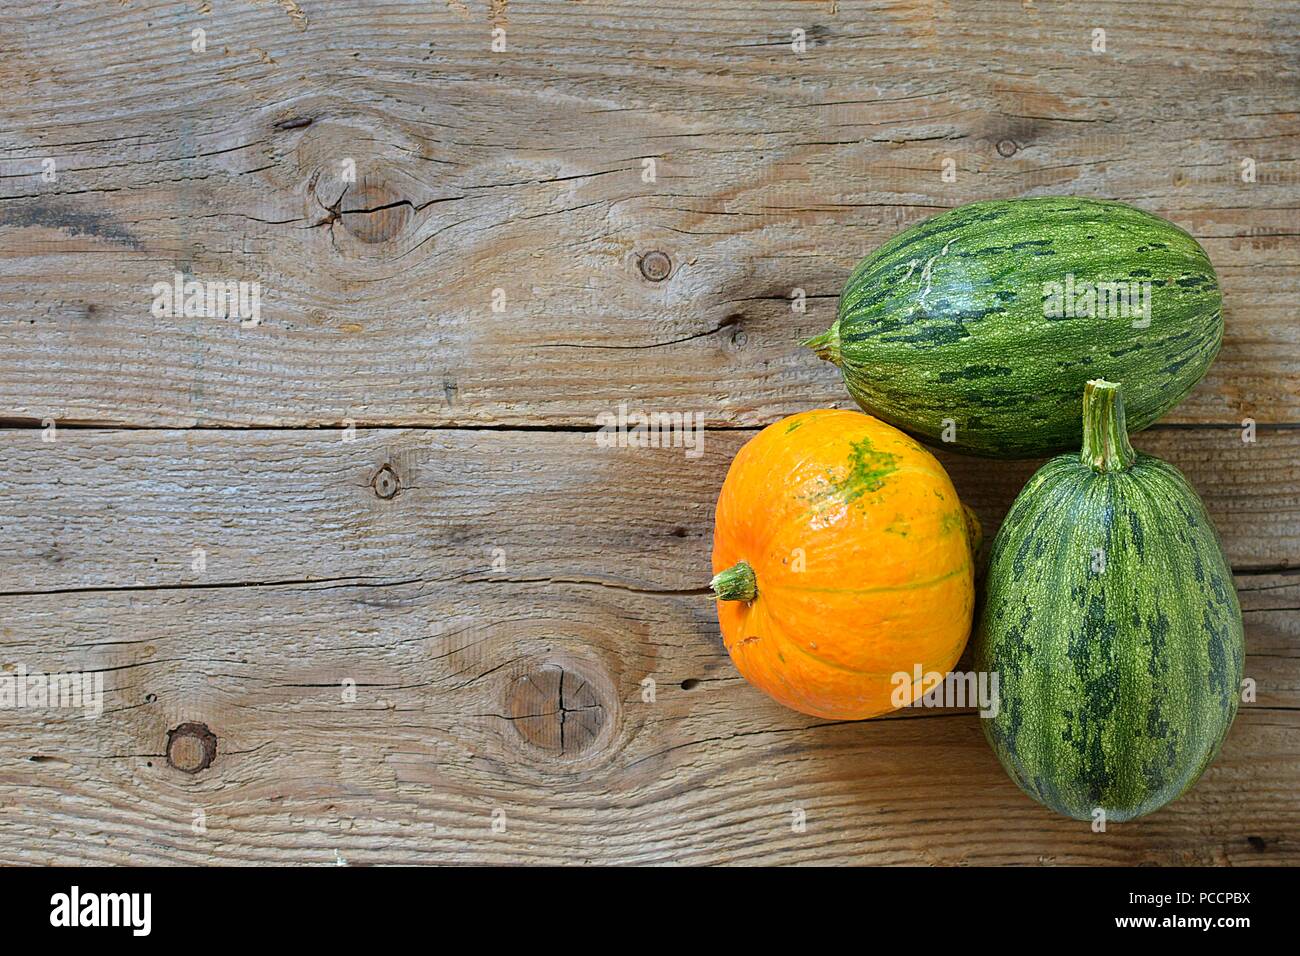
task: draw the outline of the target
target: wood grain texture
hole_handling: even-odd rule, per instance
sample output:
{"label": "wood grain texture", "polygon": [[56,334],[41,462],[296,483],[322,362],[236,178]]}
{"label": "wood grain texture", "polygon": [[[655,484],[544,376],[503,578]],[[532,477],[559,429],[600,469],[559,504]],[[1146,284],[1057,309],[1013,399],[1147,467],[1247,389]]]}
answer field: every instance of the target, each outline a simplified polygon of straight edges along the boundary
{"label": "wood grain texture", "polygon": [[[0,156],[0,317],[13,346],[0,353],[0,417],[154,426],[212,425],[589,423],[615,399],[702,411],[712,422],[755,425],[842,397],[836,372],[794,344],[829,325],[840,288],[855,262],[904,225],[971,200],[1067,192],[1132,202],[1187,227],[1207,247],[1225,290],[1226,344],[1202,387],[1166,418],[1178,422],[1300,422],[1300,335],[1294,321],[1297,204],[1295,3],[1279,2],[1127,9],[1111,3],[800,3],[724,3],[670,16],[652,4],[514,3],[502,14],[508,49],[494,55],[486,10],[429,3],[309,3],[293,18],[273,4],[70,4],[48,17],[41,3],[8,4],[0,19],[6,89]],[[154,318],[151,288],[179,271],[199,280],[240,279],[262,283],[262,324],[253,329],[217,318]],[[647,282],[637,264],[656,249],[672,260],[668,279]],[[812,297],[804,314],[790,310],[794,288]],[[206,53],[190,51],[193,28],[206,29]],[[804,54],[791,50],[792,27],[811,38]],[[1106,53],[1092,53],[1093,29],[1106,30]],[[44,159],[56,161],[57,181],[41,180]],[[1240,163],[1256,162],[1255,182],[1242,182]]]}
{"label": "wood grain texture", "polygon": [[[89,670],[104,676],[105,713],[0,709],[0,863],[1120,863],[1296,864],[1300,857],[1300,332],[1296,318],[1300,6],[1291,0],[1197,4],[724,1],[681,11],[638,2],[67,2],[13,0],[0,11],[0,425],[0,672]],[[1207,248],[1225,290],[1224,350],[1195,392],[1134,444],[1179,466],[1205,500],[1238,578],[1255,701],[1244,705],[1220,756],[1192,793],[1149,818],[1095,834],[1036,805],[1006,780],[969,710],[911,711],[870,723],[825,723],[782,709],[743,682],[728,661],[706,590],[714,501],[731,457],[757,426],[806,408],[850,404],[835,371],[795,344],[830,324],[841,286],[855,262],[905,225],[970,200],[1067,192],[1131,202],[1183,225]],[[593,422],[623,402],[640,411],[699,412],[708,424],[703,450],[598,448]],[[151,315],[153,284],[185,278],[260,282],[261,322]],[[994,463],[938,453],[989,539],[1036,462]]]}
{"label": "wood grain texture", "polygon": [[[90,589],[211,587],[335,580],[451,582],[500,577],[658,591],[703,590],[708,578],[714,504],[727,467],[753,430],[706,431],[698,459],[679,448],[604,448],[590,432],[363,429],[350,436],[335,430],[131,430],[59,429],[50,443],[35,429],[6,429],[3,486],[7,512],[0,520],[0,574],[6,593],[25,596]],[[1242,443],[1238,429],[1156,429],[1134,437],[1135,447],[1179,466],[1204,500],[1235,571],[1246,574],[1294,566],[1300,551],[1300,429],[1259,429],[1254,443]],[[939,451],[938,455],[990,542],[1009,504],[1042,461],[996,462]],[[397,492],[383,499],[376,477],[390,475]],[[203,550],[203,572],[194,571],[195,548]]]}
{"label": "wood grain texture", "polygon": [[[1300,577],[1253,563],[1296,551],[1297,541],[1275,535],[1277,555],[1253,546],[1261,522],[1300,527],[1295,430],[1265,431],[1243,447],[1235,431],[1166,429],[1142,435],[1142,448],[1172,457],[1202,491],[1239,574],[1247,628],[1247,675],[1257,683],[1220,759],[1189,795],[1149,819],[1101,834],[1056,818],[1014,790],[985,745],[971,710],[911,711],[881,722],[825,723],[780,708],[738,678],[720,642],[708,578],[712,501],[730,456],[752,432],[709,432],[703,455],[690,460],[682,449],[603,449],[588,433],[360,430],[350,442],[335,432],[256,430],[68,430],[41,444],[38,431],[6,431],[5,498],[14,503],[0,535],[4,666],[13,671],[103,671],[106,712],[0,711],[0,861],[1294,863],[1300,856]],[[953,455],[943,457],[991,535],[1033,462],[1006,469]],[[219,739],[212,766],[194,775],[167,764],[167,733],[185,722],[207,726]],[[1223,492],[1226,474],[1255,475],[1256,485]],[[382,469],[400,489],[381,499],[372,480]],[[59,792],[61,827],[41,794]],[[189,830],[195,810],[203,811],[206,834]],[[493,832],[493,813],[504,813],[505,832]]]}

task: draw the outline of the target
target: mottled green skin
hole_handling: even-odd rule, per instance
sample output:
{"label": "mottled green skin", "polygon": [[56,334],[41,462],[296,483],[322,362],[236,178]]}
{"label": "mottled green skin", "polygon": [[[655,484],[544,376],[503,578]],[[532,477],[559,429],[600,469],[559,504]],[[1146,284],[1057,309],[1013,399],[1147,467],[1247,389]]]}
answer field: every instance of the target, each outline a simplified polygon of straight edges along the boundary
{"label": "mottled green skin", "polygon": [[[1100,806],[1110,821],[1128,820],[1159,809],[1189,788],[1215,756],[1235,715],[1242,676],[1243,645],[1241,615],[1233,581],[1217,535],[1198,497],[1175,467],[1140,453],[1129,471],[1100,473],[1072,454],[1052,458],[1031,479],[1016,500],[993,544],[984,605],[975,640],[975,667],[1000,673],[1000,711],[983,722],[987,738],[1008,774],[1030,796],[1062,814],[1087,821]],[[1104,571],[1094,572],[1094,548],[1105,550]]]}
{"label": "mottled green skin", "polygon": [[[1221,297],[1215,272],[1204,251],[1190,235],[1168,222],[1124,204],[1066,197],[1047,197],[970,204],[923,222],[894,237],[855,268],[842,293],[836,324],[814,348],[840,366],[849,392],[864,410],[931,443],[941,443],[946,418],[956,422],[956,440],[944,447],[997,458],[1039,457],[1078,445],[1078,397],[1087,379],[1106,378],[1124,383],[1130,425],[1135,432],[1149,425],[1191,391],[1217,354],[1222,336]],[[1045,317],[1043,284],[1064,281],[1068,273],[1081,282],[1151,282],[1151,320],[1148,328],[1133,328],[1130,318]]]}

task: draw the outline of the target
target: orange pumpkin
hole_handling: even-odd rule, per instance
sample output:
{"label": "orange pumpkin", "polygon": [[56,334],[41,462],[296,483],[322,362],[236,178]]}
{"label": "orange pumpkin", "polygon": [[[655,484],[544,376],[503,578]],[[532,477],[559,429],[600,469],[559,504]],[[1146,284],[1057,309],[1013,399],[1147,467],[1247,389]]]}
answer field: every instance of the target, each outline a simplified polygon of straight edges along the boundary
{"label": "orange pumpkin", "polygon": [[978,546],[978,524],[960,502],[946,471],[930,453],[901,431],[872,417],[848,410],[815,410],[791,416],[762,430],[739,451],[730,468],[717,503],[713,558],[719,618],[725,646],[745,679],[788,707],[827,719],[862,719],[889,712],[928,689],[912,679],[916,671],[947,673],[960,657],[971,629],[974,601],[973,552]]}

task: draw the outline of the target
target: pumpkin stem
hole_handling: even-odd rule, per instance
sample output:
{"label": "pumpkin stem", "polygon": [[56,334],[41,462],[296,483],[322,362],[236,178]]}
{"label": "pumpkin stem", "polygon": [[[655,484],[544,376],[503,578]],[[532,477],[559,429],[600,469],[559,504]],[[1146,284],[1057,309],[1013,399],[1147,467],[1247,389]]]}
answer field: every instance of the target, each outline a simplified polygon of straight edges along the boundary
{"label": "pumpkin stem", "polygon": [[737,600],[751,602],[757,597],[756,577],[752,568],[747,562],[742,561],[714,576],[709,585],[715,592],[717,600],[728,601]]}
{"label": "pumpkin stem", "polygon": [[801,344],[810,348],[821,358],[838,366],[841,362],[840,341],[840,323],[838,317],[828,330],[821,334],[805,341]]}
{"label": "pumpkin stem", "polygon": [[1098,379],[1086,383],[1083,401],[1083,439],[1081,457],[1084,464],[1099,472],[1125,471],[1135,462],[1136,454],[1128,439],[1123,401],[1119,384]]}

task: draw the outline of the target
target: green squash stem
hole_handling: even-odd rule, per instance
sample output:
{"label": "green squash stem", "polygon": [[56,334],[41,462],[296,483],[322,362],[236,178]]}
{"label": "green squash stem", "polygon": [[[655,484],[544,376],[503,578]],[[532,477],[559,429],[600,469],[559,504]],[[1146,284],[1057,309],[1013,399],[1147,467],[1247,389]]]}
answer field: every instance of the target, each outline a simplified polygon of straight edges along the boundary
{"label": "green squash stem", "polygon": [[838,318],[827,331],[806,341],[801,344],[810,348],[821,358],[838,366],[841,364],[840,322]]}
{"label": "green squash stem", "polygon": [[1128,439],[1121,385],[1098,379],[1086,383],[1083,401],[1083,436],[1081,460],[1095,471],[1104,473],[1125,471],[1133,465],[1136,455]]}
{"label": "green squash stem", "polygon": [[730,601],[737,600],[751,603],[757,596],[756,578],[752,568],[746,561],[741,561],[713,577],[709,585],[715,592],[717,600]]}

